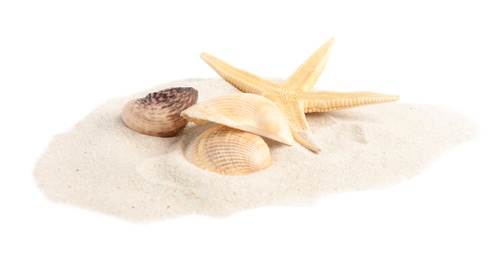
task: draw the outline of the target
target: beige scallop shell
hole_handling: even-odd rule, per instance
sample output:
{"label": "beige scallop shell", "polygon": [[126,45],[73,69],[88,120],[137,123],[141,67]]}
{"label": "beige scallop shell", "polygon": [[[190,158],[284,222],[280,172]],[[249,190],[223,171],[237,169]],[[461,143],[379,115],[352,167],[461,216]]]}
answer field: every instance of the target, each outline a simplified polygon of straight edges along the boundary
{"label": "beige scallop shell", "polygon": [[184,155],[188,161],[200,168],[224,175],[243,175],[255,172],[266,168],[271,165],[271,159],[269,147],[261,137],[255,134],[232,128],[222,125],[215,125],[200,134],[187,145],[184,151]]}
{"label": "beige scallop shell", "polygon": [[294,140],[288,122],[283,115],[279,107],[272,101],[262,96],[248,93],[238,93],[234,94],[222,96],[203,102],[197,104],[181,112],[181,116],[188,120],[198,124],[202,124],[210,121],[229,126],[230,127],[253,133],[290,145],[294,145]]}
{"label": "beige scallop shell", "polygon": [[157,92],[149,93],[146,97],[132,100],[125,104],[122,113],[122,118],[126,126],[140,133],[153,136],[166,137],[170,137],[175,135],[186,125],[187,121],[180,116],[180,112],[193,105],[197,102],[198,94],[196,89],[189,87],[179,87],[161,90]]}

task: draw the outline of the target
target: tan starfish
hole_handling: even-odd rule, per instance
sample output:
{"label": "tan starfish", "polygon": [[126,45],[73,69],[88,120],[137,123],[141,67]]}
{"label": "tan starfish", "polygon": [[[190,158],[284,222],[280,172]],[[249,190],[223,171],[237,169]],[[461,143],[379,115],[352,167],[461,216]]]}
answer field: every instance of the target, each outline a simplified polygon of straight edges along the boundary
{"label": "tan starfish", "polygon": [[220,75],[225,80],[243,92],[258,94],[268,98],[278,105],[289,122],[294,139],[299,143],[312,151],[317,152],[321,150],[320,146],[316,142],[306,120],[305,113],[318,112],[322,112],[372,104],[395,101],[399,99],[399,96],[367,92],[342,92],[320,91],[310,91],[314,86],[325,66],[329,57],[329,52],[335,39],[330,39],[305,61],[288,79],[281,83],[276,83],[265,79],[235,67],[204,52],[201,55],[202,59]]}

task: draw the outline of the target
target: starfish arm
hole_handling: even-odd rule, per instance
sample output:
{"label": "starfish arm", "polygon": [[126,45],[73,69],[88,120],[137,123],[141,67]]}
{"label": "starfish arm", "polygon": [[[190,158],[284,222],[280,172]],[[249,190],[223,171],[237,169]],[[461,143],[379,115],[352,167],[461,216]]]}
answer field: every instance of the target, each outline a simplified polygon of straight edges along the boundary
{"label": "starfish arm", "polygon": [[312,133],[309,128],[304,112],[303,103],[299,101],[293,100],[291,101],[278,102],[279,106],[289,122],[291,129],[292,134],[294,138],[298,143],[307,148],[315,152],[319,152],[321,149],[320,145],[317,143]]}
{"label": "starfish arm", "polygon": [[374,104],[396,101],[399,99],[399,96],[369,92],[339,92],[322,91],[318,92],[307,92],[302,95],[304,110],[305,113],[318,112],[324,112],[332,110],[338,110],[367,105]]}
{"label": "starfish arm", "polygon": [[256,94],[260,95],[264,94],[267,90],[275,88],[277,84],[259,77],[253,74],[240,69],[236,68],[229,64],[213,56],[203,52],[200,56],[209,66],[213,69],[225,80],[240,90],[244,92]]}
{"label": "starfish arm", "polygon": [[280,85],[281,88],[292,90],[299,90],[308,91],[312,89],[318,79],[320,75],[324,69],[329,58],[330,51],[334,41],[334,39],[332,38],[324,44],[303,63],[289,78]]}

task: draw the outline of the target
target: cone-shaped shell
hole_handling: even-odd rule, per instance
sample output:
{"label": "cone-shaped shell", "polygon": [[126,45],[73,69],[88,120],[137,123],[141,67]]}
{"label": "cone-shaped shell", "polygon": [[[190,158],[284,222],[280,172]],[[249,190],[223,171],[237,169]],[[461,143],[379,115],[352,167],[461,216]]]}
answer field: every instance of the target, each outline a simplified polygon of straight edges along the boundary
{"label": "cone-shaped shell", "polygon": [[193,105],[197,102],[198,94],[196,89],[188,87],[179,87],[162,90],[157,92],[149,93],[146,97],[132,100],[123,107],[122,118],[126,126],[140,133],[153,136],[166,137],[170,137],[175,135],[186,125],[187,121],[180,116],[180,112]]}
{"label": "cone-shaped shell", "polygon": [[261,137],[255,134],[228,127],[223,125],[215,125],[200,134],[188,144],[184,151],[184,155],[188,161],[200,168],[224,175],[243,175],[255,172],[266,168],[271,165],[271,159],[269,147]]}
{"label": "cone-shaped shell", "polygon": [[229,126],[230,127],[257,134],[289,145],[293,145],[294,141],[288,121],[286,120],[278,106],[270,100],[260,95],[245,93],[238,93],[219,97],[203,102],[199,103],[181,112],[181,116],[190,121],[200,124],[205,123],[209,121]]}

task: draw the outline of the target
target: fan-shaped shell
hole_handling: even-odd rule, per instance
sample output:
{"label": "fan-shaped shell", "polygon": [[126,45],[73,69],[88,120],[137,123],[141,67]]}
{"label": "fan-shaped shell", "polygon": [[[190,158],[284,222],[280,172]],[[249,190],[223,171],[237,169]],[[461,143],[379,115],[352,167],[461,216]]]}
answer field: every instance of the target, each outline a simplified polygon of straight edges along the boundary
{"label": "fan-shaped shell", "polygon": [[186,125],[187,121],[180,116],[180,112],[193,105],[197,102],[198,94],[196,89],[189,87],[179,87],[162,90],[157,92],[150,93],[143,98],[135,99],[128,102],[124,107],[122,113],[122,118],[126,126],[140,133],[153,136],[166,137],[170,137],[175,135]]}
{"label": "fan-shaped shell", "polygon": [[227,175],[242,175],[252,173],[266,168],[271,165],[271,159],[269,147],[261,137],[255,134],[232,128],[222,125],[215,125],[200,134],[187,145],[184,152],[186,159],[198,167],[207,170],[217,173]]}
{"label": "fan-shaped shell", "polygon": [[199,103],[181,112],[181,116],[190,121],[200,124],[210,121],[229,126],[230,127],[253,133],[290,145],[294,144],[294,140],[288,122],[283,115],[279,107],[272,101],[260,95],[245,93],[238,93],[219,97],[203,102]]}

